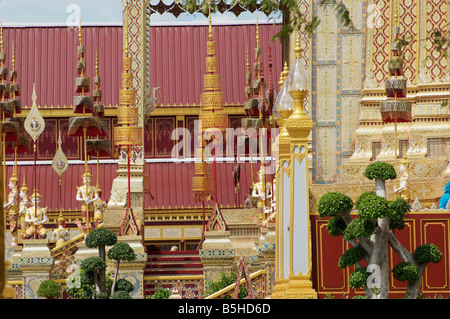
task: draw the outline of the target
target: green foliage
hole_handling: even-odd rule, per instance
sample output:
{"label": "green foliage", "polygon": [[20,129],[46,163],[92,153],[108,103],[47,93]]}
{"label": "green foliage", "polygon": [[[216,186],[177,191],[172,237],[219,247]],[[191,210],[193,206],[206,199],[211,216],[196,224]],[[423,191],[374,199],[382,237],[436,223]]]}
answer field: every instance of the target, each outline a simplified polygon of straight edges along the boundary
{"label": "green foliage", "polygon": [[343,237],[346,240],[352,240],[359,237],[364,237],[368,238],[369,237],[373,234],[375,228],[372,222],[372,220],[366,218],[360,217],[359,217],[352,220],[347,227],[344,232]]}
{"label": "green foliage", "polygon": [[398,280],[403,281],[413,282],[419,279],[421,275],[418,267],[410,263],[406,262],[402,262],[398,264],[392,269],[393,277]]}
{"label": "green foliage", "polygon": [[[276,19],[281,19],[284,14],[288,19],[280,32],[275,35],[272,40],[278,38],[285,38],[294,31],[302,27],[310,36],[320,23],[320,19],[314,15],[309,22],[299,8],[297,0],[239,0],[239,3],[235,2],[245,8],[256,8],[261,12],[265,13],[269,18],[269,20]],[[337,17],[342,26],[350,31],[357,31],[353,23],[349,11],[343,1],[333,0],[323,0],[319,2],[319,6],[330,6],[334,8]],[[213,13],[218,10],[216,1],[198,0],[185,0],[182,8],[188,12],[193,13],[199,10],[206,15],[210,9]]]}
{"label": "green foliage", "polygon": [[364,218],[373,219],[386,217],[391,211],[389,207],[388,201],[383,197],[375,195],[376,196],[370,195],[372,196],[367,196],[360,202],[358,210],[358,215]]}
{"label": "green foliage", "polygon": [[353,299],[370,299],[370,298],[369,296],[361,295],[357,295],[352,298]]}
{"label": "green foliage", "polygon": [[85,270],[87,272],[92,272],[96,271],[105,270],[106,268],[106,262],[101,258],[97,256],[93,256],[86,259],[82,261],[81,265],[81,269]]}
{"label": "green foliage", "polygon": [[[95,295],[95,291],[94,284],[95,286],[94,277],[94,271],[87,271],[81,268],[80,273],[80,286],[72,288],[66,288],[66,292],[75,299],[92,299]],[[106,278],[106,288],[108,292],[108,296],[111,289],[113,280],[108,276]],[[106,295],[106,300],[108,297]]]}
{"label": "green foliage", "polygon": [[357,268],[350,274],[349,279],[349,284],[352,289],[361,288],[365,286],[370,275],[371,274],[367,272],[367,268],[365,267],[360,267],[362,268]]}
{"label": "green foliage", "polygon": [[132,298],[127,292],[123,291],[117,291],[109,298],[112,299],[132,299]]}
{"label": "green foliage", "polygon": [[[229,273],[224,270],[220,273],[220,279],[216,282],[210,282],[212,281],[207,282],[206,286],[206,295],[210,295],[230,285],[235,283],[237,278],[237,273],[235,272],[231,272]],[[239,299],[243,299],[243,298],[247,297],[248,293],[247,288],[246,286],[241,286],[238,296]],[[227,299],[231,299],[231,298],[230,294],[224,298]]]}
{"label": "green foliage", "polygon": [[431,33],[431,39],[435,49],[439,52],[445,57],[447,57],[449,45],[448,31],[443,31],[437,30]]}
{"label": "green foliage", "polygon": [[85,243],[88,248],[94,248],[102,245],[106,246],[110,246],[114,245],[117,241],[117,237],[115,233],[109,229],[105,228],[95,228],[86,236]]}
{"label": "green foliage", "polygon": [[375,196],[376,194],[376,192],[374,191],[368,191],[361,194],[360,195],[357,199],[355,203],[355,207],[357,210],[359,206],[362,201],[368,196]]}
{"label": "green foliage", "polygon": [[364,258],[365,253],[363,248],[359,246],[355,246],[345,251],[343,255],[340,258],[338,262],[338,267],[342,269],[346,267],[347,266],[351,266],[355,264],[357,262]]}
{"label": "green foliage", "polygon": [[441,261],[442,255],[442,254],[439,249],[435,244],[425,244],[416,248],[416,249],[414,253],[414,258],[418,263],[422,264],[430,262],[437,263]]}
{"label": "green foliage", "polygon": [[341,217],[337,216],[330,219],[327,224],[327,229],[330,235],[331,236],[335,237],[336,236],[342,235],[345,230],[347,226],[343,219]]}
{"label": "green foliage", "polygon": [[336,216],[341,213],[349,213],[353,208],[353,203],[350,197],[346,195],[339,192],[329,192],[321,197],[318,203],[318,207],[319,217]]}
{"label": "green foliage", "polygon": [[394,168],[392,165],[385,162],[376,162],[367,166],[364,172],[364,176],[371,180],[379,178],[384,179],[382,180],[395,179],[396,177],[396,173]]}
{"label": "green foliage", "polygon": [[405,199],[401,198],[397,198],[397,199],[389,203],[390,213],[388,214],[389,220],[389,226],[391,230],[397,229],[401,230],[403,229],[405,225],[404,218],[405,214],[409,212],[411,208],[409,204]]}
{"label": "green foliage", "polygon": [[45,280],[41,282],[37,291],[37,296],[41,297],[50,298],[56,298],[59,294],[59,289],[58,285],[55,281],[51,280]]}
{"label": "green foliage", "polygon": [[172,294],[171,290],[166,288],[159,288],[154,294],[149,297],[149,299],[168,299]]}
{"label": "green foliage", "polygon": [[132,283],[125,279],[119,279],[118,281],[117,279],[116,288],[115,286],[116,291],[123,291],[127,293],[131,293],[134,289],[134,285]]}
{"label": "green foliage", "polygon": [[108,252],[108,258],[113,260],[120,261],[131,261],[135,259],[135,254],[133,249],[128,243],[122,242],[117,242]]}

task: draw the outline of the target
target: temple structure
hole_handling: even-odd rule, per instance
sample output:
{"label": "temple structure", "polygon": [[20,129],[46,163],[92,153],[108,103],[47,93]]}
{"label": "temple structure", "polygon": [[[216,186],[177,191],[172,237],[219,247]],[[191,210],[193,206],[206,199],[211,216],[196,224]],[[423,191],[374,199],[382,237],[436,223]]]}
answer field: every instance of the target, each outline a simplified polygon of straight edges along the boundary
{"label": "temple structure", "polygon": [[[183,26],[151,26],[152,13],[169,12],[176,16],[183,11],[180,3],[150,2],[142,0],[123,0],[124,26],[87,26],[80,22],[80,27],[2,27],[0,37],[0,84],[2,120],[2,193],[4,205],[0,226],[5,230],[5,261],[0,261],[5,273],[3,297],[20,299],[37,298],[38,285],[47,278],[58,282],[62,297],[69,298],[66,290],[68,277],[84,259],[98,253],[84,244],[87,234],[100,226],[116,232],[119,242],[128,243],[134,250],[136,259],[122,264],[120,274],[135,285],[131,297],[146,298],[162,288],[169,288],[183,299],[218,298],[235,293],[233,285],[213,294],[208,291],[210,282],[218,280],[223,272],[244,271],[243,278],[252,282],[250,295],[259,298],[304,298],[345,297],[365,294],[363,290],[350,288],[347,270],[336,267],[339,258],[349,245],[345,241],[331,237],[327,231],[327,221],[318,217],[317,202],[326,193],[340,191],[354,200],[363,192],[374,190],[373,182],[362,176],[367,165],[378,160],[394,164],[399,178],[387,182],[387,198],[394,199],[397,192],[412,205],[404,229],[397,233],[402,243],[412,250],[421,244],[433,242],[442,250],[444,262],[427,266],[422,294],[450,296],[449,207],[437,209],[450,175],[449,158],[450,128],[448,122],[449,76],[448,61],[432,44],[431,33],[436,30],[446,31],[450,15],[450,7],[445,0],[379,0],[345,1],[357,30],[350,30],[340,24],[331,6],[320,6],[317,1],[299,0],[299,8],[306,17],[319,16],[321,23],[311,36],[301,29],[283,43],[270,39],[283,28],[281,23],[267,23],[260,18],[255,24],[216,25],[210,14],[208,24]],[[238,2],[231,5],[221,1],[218,10],[238,14],[245,10]],[[389,292],[394,298],[405,290],[404,284],[393,279]],[[114,273],[113,261],[108,259],[108,269]],[[390,265],[395,265],[397,257],[390,255]]]}

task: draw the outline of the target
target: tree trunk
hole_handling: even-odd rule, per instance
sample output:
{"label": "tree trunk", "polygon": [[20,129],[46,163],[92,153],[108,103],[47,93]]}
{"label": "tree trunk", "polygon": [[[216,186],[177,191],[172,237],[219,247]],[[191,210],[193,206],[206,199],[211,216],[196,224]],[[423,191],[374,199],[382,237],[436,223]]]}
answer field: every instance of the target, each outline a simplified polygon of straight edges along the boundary
{"label": "tree trunk", "polygon": [[[106,290],[106,270],[102,270],[100,271],[99,272],[99,287],[101,294],[100,298],[103,299],[105,298]],[[103,259],[106,263],[106,256],[105,249],[105,245],[99,245],[99,257]]]}
{"label": "tree trunk", "polygon": [[386,193],[385,180],[384,180],[380,178],[377,178],[375,179],[376,195],[383,197],[387,199]]}
{"label": "tree trunk", "polygon": [[404,297],[406,299],[416,299],[419,297],[422,281],[423,274],[425,270],[426,266],[426,264],[420,265],[415,265],[419,267],[420,272],[420,276],[416,281],[409,283]]}
{"label": "tree trunk", "polygon": [[114,275],[114,278],[111,291],[111,295],[113,295],[115,292],[116,284],[118,276],[119,270],[119,268],[120,260],[117,260],[116,263],[116,271]]}

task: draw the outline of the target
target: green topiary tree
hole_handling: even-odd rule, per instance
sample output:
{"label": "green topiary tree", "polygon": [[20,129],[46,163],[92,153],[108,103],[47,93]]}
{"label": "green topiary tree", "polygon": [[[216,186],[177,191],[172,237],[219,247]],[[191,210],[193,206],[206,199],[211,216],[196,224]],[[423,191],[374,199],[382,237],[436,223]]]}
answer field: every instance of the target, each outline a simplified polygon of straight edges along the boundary
{"label": "green topiary tree", "polygon": [[101,287],[102,276],[106,269],[106,261],[101,258],[97,256],[93,256],[86,259],[82,261],[81,265],[81,269],[85,271],[89,279],[92,278],[94,282],[96,288],[96,292],[95,297],[101,299],[106,299],[106,278],[103,279],[105,283],[105,287],[103,290]]}
{"label": "green topiary tree", "polygon": [[[106,246],[112,246],[117,242],[117,238],[116,234],[112,231],[106,228],[94,228],[86,237],[85,242],[86,246],[90,248],[94,248],[98,247],[99,254],[99,258],[102,259],[106,266]],[[96,286],[99,291],[99,296],[105,296],[107,292],[106,287],[106,277],[105,269],[99,270],[98,275],[98,283],[96,283]]]}
{"label": "green topiary tree", "polygon": [[[403,260],[392,269],[394,278],[400,280],[409,282],[405,296],[415,298],[419,296],[422,279],[426,266],[429,262],[438,263],[443,256],[435,244],[428,244],[420,246],[412,253],[402,245],[395,235],[395,230],[401,230],[405,226],[404,217],[410,210],[410,205],[402,198],[398,198],[391,202],[387,202],[384,180],[396,178],[395,170],[392,165],[382,162],[370,164],[363,174],[370,179],[375,179],[376,187],[376,192],[371,191],[363,193],[357,198],[355,205],[357,211],[356,218],[352,218],[353,201],[343,193],[330,192],[321,197],[318,204],[319,217],[332,217],[328,222],[327,228],[331,236],[340,236],[354,247],[344,252],[338,263],[339,268],[356,266],[349,278],[350,286],[354,288],[364,288],[367,297],[384,299],[388,298],[388,292],[390,276],[390,267],[388,259],[388,246]],[[367,268],[362,266],[362,260],[368,264]]]}
{"label": "green topiary tree", "polygon": [[389,179],[396,179],[396,173],[394,167],[390,164],[383,162],[374,162],[366,167],[366,169],[364,172],[364,176],[372,181],[374,178],[375,182],[376,194],[379,196],[386,198],[386,194],[385,181]]}
{"label": "green topiary tree", "polygon": [[131,246],[127,243],[123,242],[117,242],[108,252],[108,258],[116,261],[116,271],[114,277],[112,289],[111,293],[114,294],[116,289],[116,284],[118,276],[119,270],[120,261],[131,261],[135,259],[135,255],[134,251]]}
{"label": "green topiary tree", "polygon": [[49,299],[54,299],[58,297],[59,293],[59,289],[58,285],[55,281],[51,280],[45,280],[41,282],[37,291],[37,296],[42,297]]}
{"label": "green topiary tree", "polygon": [[118,291],[114,293],[110,298],[111,299],[131,299],[133,298],[129,295],[130,294],[124,291]]}
{"label": "green topiary tree", "polygon": [[167,288],[160,288],[153,294],[149,297],[147,298],[150,299],[169,299],[169,298],[172,294],[171,290]]}

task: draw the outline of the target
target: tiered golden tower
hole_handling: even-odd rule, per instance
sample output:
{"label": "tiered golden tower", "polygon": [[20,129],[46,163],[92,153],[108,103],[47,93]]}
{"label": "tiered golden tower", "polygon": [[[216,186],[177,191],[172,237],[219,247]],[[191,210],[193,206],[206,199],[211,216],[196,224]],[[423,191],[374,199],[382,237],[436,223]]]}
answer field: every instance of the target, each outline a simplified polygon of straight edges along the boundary
{"label": "tiered golden tower", "polygon": [[218,61],[216,55],[216,43],[213,39],[212,26],[210,13],[209,18],[209,39],[207,43],[206,72],[204,76],[204,91],[201,98],[201,109],[199,117],[201,128],[201,134],[195,138],[201,139],[196,141],[196,145],[195,154],[197,159],[202,161],[195,163],[195,174],[192,181],[194,195],[197,200],[203,202],[212,195],[214,184],[214,179],[210,175],[210,164],[205,161],[204,147],[206,146],[205,137],[210,134],[214,144],[214,148],[213,152],[216,152],[215,146],[223,147],[221,141],[218,141],[217,135],[223,134],[228,126],[228,115],[224,112],[224,98],[221,89],[221,78],[218,72]]}

